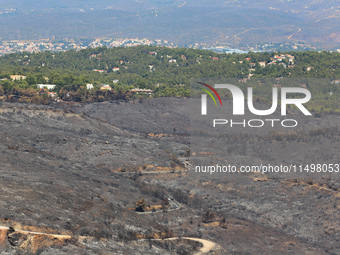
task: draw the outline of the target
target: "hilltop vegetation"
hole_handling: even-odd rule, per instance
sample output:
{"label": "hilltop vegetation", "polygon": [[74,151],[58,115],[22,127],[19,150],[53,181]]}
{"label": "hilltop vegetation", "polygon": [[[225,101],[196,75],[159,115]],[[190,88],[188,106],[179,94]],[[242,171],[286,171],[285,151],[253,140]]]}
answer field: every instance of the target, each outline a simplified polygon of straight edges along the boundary
{"label": "hilltop vegetation", "polygon": [[[45,91],[41,91],[39,95],[35,94],[37,90],[36,84],[56,84],[54,92],[58,93],[61,99],[67,101],[87,102],[113,100],[128,100],[144,97],[130,92],[132,88],[150,89],[154,91],[153,97],[175,96],[180,97],[188,97],[190,93],[190,78],[226,78],[247,79],[247,86],[258,87],[256,96],[268,99],[271,85],[285,86],[284,78],[326,78],[324,84],[314,83],[305,86],[312,91],[314,103],[310,103],[310,107],[317,111],[337,111],[339,107],[339,85],[330,82],[340,77],[340,71],[339,64],[340,54],[327,52],[293,52],[285,54],[275,53],[219,54],[210,51],[181,48],[170,48],[151,46],[140,46],[127,48],[120,47],[110,49],[105,47],[97,48],[91,48],[79,51],[30,53],[18,53],[6,55],[0,58],[1,78],[6,79],[0,81],[0,94],[5,95],[4,99],[10,101],[41,103],[47,104],[50,100]],[[260,87],[261,78],[280,78],[279,83]],[[9,76],[14,74],[26,76],[26,79],[11,81]],[[112,90],[100,90],[100,84],[109,84]],[[89,90],[85,89],[88,83],[93,84],[95,89]]]}

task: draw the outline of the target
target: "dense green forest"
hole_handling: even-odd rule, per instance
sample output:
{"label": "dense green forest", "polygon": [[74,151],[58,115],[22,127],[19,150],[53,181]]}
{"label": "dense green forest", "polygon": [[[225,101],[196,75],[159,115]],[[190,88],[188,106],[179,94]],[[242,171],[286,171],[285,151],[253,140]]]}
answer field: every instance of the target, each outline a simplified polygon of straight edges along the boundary
{"label": "dense green forest", "polygon": [[[5,55],[0,57],[0,93],[2,100],[48,104],[51,99],[46,91],[37,89],[36,84],[52,84],[57,85],[53,90],[61,100],[67,101],[86,102],[112,100],[130,100],[149,96],[142,93],[137,95],[129,90],[136,88],[149,89],[153,91],[152,97],[190,97],[190,79],[195,78],[221,78],[225,77],[239,79],[241,87],[245,87],[244,82],[255,88],[254,93],[258,96],[257,100],[267,100],[270,96],[272,86],[286,86],[285,78],[325,78],[323,82],[309,82],[305,84],[297,83],[297,86],[304,86],[312,92],[312,100],[309,104],[309,108],[316,111],[323,111],[340,112],[340,85],[333,80],[340,79],[340,53],[320,52],[304,52],[229,54],[219,54],[211,51],[182,48],[173,48],[150,46],[125,47],[110,48],[90,48],[79,51],[30,53],[18,53]],[[10,75],[24,75],[25,79],[12,80]],[[275,78],[272,85],[260,80],[264,78]],[[101,84],[107,84],[113,89],[109,90],[100,89]],[[90,90],[86,89],[86,84],[93,84],[94,88]]]}

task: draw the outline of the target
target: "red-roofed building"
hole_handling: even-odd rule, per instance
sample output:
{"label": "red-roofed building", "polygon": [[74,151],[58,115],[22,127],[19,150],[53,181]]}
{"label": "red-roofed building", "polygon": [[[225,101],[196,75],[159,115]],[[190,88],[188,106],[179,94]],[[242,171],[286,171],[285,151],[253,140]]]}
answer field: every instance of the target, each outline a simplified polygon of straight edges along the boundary
{"label": "red-roofed building", "polygon": [[48,96],[52,98],[56,97],[56,92],[48,92]]}

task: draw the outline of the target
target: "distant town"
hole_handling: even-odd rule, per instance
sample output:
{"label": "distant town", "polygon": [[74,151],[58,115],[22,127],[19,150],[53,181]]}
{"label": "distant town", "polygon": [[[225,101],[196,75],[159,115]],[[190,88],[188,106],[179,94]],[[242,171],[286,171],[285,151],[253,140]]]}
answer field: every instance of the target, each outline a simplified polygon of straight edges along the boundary
{"label": "distant town", "polygon": [[[155,40],[144,38],[108,38],[110,39],[102,38],[92,39],[88,38],[84,39],[65,39],[57,40],[54,38],[49,39],[35,40],[22,40],[0,41],[0,55],[2,55],[19,52],[27,52],[34,53],[45,51],[49,51],[56,52],[72,50],[72,49],[77,51],[91,47],[92,48],[105,46],[110,48],[115,47],[130,47],[142,45],[149,45],[162,46],[170,48],[177,48],[178,46],[173,43],[166,40],[156,39]],[[252,45],[240,45],[238,50],[225,45],[218,45],[217,43],[211,44],[199,44],[197,43],[186,46],[189,48],[211,50],[220,53],[246,53],[250,51],[255,52],[261,52],[284,51],[319,50],[323,50],[305,43],[274,43],[271,42],[267,43]],[[340,52],[340,49],[334,51]]]}
{"label": "distant town", "polygon": [[178,47],[171,43],[166,40],[159,40],[161,39],[152,40],[144,38],[127,38],[95,39],[91,40],[87,39],[81,40],[82,39],[75,40],[71,39],[57,40],[53,39],[34,40],[30,41],[27,40],[23,41],[18,40],[6,41],[0,41],[0,55],[19,52],[27,52],[34,53],[45,51],[51,51],[55,52],[60,51],[77,50],[77,51],[91,47],[93,48],[105,46],[108,47],[117,47],[121,46],[125,47],[129,47],[141,45],[148,45],[163,46],[171,48]]}

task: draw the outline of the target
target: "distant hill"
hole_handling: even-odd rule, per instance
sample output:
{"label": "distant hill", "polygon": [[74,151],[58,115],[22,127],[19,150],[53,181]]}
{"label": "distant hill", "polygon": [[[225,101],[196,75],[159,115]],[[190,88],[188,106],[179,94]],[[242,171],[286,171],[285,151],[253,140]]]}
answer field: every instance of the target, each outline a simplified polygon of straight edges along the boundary
{"label": "distant hill", "polygon": [[335,0],[320,0],[316,1],[306,0],[276,0],[272,1],[266,0],[253,1],[247,0],[212,1],[208,0],[188,1],[179,0],[167,1],[146,0],[134,1],[111,1],[107,0],[97,1],[43,1],[39,0],[27,1],[20,0],[12,1],[1,1],[0,18],[0,34],[1,40],[28,39],[41,39],[55,37],[59,38],[90,37],[147,37],[153,39],[159,38],[173,41],[179,45],[186,45],[194,43],[211,43],[216,42],[229,45],[250,44],[272,41],[277,42],[307,42],[324,47],[335,47],[340,45],[340,3]]}

